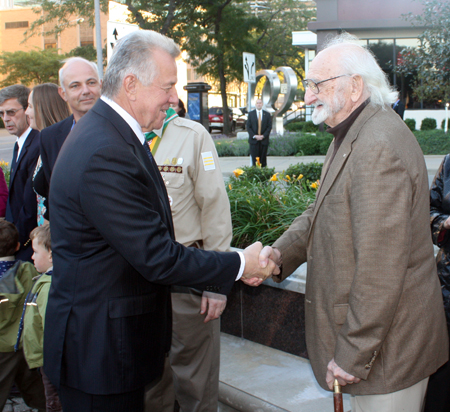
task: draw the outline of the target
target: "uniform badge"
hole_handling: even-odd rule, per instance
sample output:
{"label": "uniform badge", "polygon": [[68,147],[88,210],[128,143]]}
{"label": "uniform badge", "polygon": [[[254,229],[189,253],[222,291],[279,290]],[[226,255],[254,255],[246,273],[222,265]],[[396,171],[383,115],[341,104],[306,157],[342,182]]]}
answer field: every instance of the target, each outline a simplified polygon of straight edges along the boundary
{"label": "uniform badge", "polygon": [[201,155],[203,160],[204,170],[207,171],[211,170],[215,170],[216,167],[215,166],[214,158],[211,151],[207,152],[202,152]]}

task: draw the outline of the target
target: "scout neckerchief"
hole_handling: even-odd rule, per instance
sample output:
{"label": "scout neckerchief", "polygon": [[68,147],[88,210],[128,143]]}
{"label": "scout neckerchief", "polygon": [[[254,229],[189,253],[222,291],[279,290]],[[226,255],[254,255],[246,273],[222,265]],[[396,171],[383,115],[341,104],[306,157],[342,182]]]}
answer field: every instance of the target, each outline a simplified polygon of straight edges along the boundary
{"label": "scout neckerchief", "polygon": [[178,115],[175,111],[174,109],[170,108],[166,111],[166,118],[165,118],[163,126],[161,130],[161,136],[158,136],[155,132],[151,132],[145,133],[145,138],[149,145],[151,151],[153,155],[155,155],[160,143],[161,139],[168,124],[171,120],[175,119]]}

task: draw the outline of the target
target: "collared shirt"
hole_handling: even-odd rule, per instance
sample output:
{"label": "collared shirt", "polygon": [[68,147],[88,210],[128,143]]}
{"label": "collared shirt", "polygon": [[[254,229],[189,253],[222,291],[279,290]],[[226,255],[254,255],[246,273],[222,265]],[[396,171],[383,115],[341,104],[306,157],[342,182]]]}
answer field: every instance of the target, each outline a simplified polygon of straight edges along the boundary
{"label": "collared shirt", "polygon": [[101,99],[120,115],[130,127],[136,135],[140,141],[143,146],[145,141],[145,137],[139,124],[136,119],[135,119],[124,109],[118,104],[105,96],[101,96]]}
{"label": "collared shirt", "polygon": [[31,127],[27,127],[29,128],[17,139],[18,147],[17,157],[16,161],[19,159],[22,148],[28,136],[32,129]]}
{"label": "collared shirt", "polygon": [[[101,96],[101,99],[120,115],[132,129],[143,145],[145,141],[145,137],[139,124],[129,113],[125,111],[122,107],[112,100],[104,96]],[[236,281],[240,279],[244,271],[245,267],[245,258],[242,252],[238,252],[241,262],[240,268],[237,276]]]}

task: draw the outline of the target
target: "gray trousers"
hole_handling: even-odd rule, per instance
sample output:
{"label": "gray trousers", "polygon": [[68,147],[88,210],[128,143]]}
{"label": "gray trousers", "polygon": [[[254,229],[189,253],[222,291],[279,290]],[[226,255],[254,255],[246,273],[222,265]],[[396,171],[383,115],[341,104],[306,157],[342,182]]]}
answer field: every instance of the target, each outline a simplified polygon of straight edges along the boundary
{"label": "gray trousers", "polygon": [[201,294],[195,291],[191,293],[172,293],[173,325],[172,343],[170,353],[166,360],[164,373],[160,382],[146,393],[146,412],[173,412],[175,398],[178,402],[182,412],[216,412],[218,408],[218,394],[220,355],[220,318],[204,324],[205,315],[200,315]]}

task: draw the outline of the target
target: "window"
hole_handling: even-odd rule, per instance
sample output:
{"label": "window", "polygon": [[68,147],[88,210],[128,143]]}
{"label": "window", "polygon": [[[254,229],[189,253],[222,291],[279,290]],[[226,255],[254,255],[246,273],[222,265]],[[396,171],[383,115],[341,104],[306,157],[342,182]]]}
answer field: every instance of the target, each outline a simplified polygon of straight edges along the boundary
{"label": "window", "polygon": [[6,22],[5,25],[5,29],[26,28],[30,27],[29,26],[29,22],[27,21],[18,21],[16,22]]}

